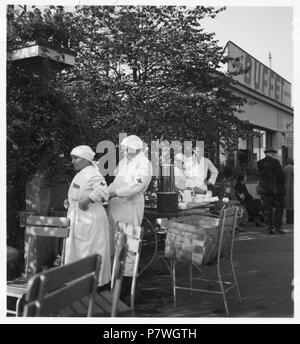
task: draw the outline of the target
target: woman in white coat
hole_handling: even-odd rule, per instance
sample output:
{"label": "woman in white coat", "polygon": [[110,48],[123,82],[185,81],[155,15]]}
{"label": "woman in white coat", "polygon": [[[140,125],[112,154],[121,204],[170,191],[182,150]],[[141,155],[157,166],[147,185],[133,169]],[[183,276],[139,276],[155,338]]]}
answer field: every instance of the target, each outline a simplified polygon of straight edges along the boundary
{"label": "woman in white coat", "polygon": [[111,254],[114,255],[114,235],[116,228],[116,223],[119,221],[123,221],[135,225],[141,225],[142,223],[144,212],[144,194],[151,180],[152,175],[151,164],[150,162],[142,150],[143,148],[143,143],[141,139],[134,134],[123,139],[121,143],[120,147],[124,152],[124,158],[120,161],[115,173],[116,176],[113,182],[109,186],[109,196],[108,215],[110,228],[111,244]]}
{"label": "woman in white coat", "polygon": [[72,163],[77,173],[73,179],[68,192],[68,200],[65,201],[65,207],[68,207],[68,215],[71,224],[70,235],[66,242],[65,263],[70,263],[92,254],[97,254],[101,255],[101,268],[99,278],[98,286],[102,286],[108,283],[111,279],[111,266],[109,240],[109,225],[107,215],[102,203],[103,201],[107,201],[109,195],[107,186],[104,177],[102,176],[93,160],[95,154],[89,146],[82,145],[74,148],[71,152]]}

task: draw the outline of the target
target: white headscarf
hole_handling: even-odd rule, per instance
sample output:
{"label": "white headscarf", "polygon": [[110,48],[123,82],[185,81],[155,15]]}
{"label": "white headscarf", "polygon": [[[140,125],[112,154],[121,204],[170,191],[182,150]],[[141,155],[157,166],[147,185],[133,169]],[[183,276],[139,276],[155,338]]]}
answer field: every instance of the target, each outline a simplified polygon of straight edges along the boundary
{"label": "white headscarf", "polygon": [[143,142],[138,136],[134,135],[130,135],[130,136],[124,138],[121,143],[120,145],[123,146],[136,150],[144,148],[143,147]]}
{"label": "white headscarf", "polygon": [[70,155],[74,155],[85,159],[92,162],[95,155],[95,153],[90,147],[85,145],[80,145],[82,146],[78,146],[74,148],[73,148],[70,154]]}

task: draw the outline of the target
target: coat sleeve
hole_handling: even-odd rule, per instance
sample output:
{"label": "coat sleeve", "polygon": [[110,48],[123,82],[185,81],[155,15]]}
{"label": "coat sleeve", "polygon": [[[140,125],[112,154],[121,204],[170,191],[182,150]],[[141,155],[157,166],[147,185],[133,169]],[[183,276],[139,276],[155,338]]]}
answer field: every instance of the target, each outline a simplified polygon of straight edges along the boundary
{"label": "coat sleeve", "polygon": [[277,160],[276,159],[277,175],[277,182],[281,184],[284,184],[285,182],[285,177],[282,166],[281,165],[279,161]]}
{"label": "coat sleeve", "polygon": [[218,175],[218,171],[217,169],[209,159],[207,159],[208,167],[209,172],[210,170],[210,177],[208,181],[209,182],[213,184],[214,185],[216,181]]}
{"label": "coat sleeve", "polygon": [[95,202],[98,202],[107,201],[109,196],[108,188],[104,177],[100,174],[91,177],[88,182],[88,188],[92,190],[90,194],[89,193],[89,198]]}
{"label": "coat sleeve", "polygon": [[139,193],[139,192],[144,191],[146,190],[151,180],[152,174],[151,168],[151,164],[148,160],[144,159],[146,160],[141,161],[137,167],[135,175],[130,179],[130,181],[125,184],[124,184],[115,190],[118,197],[132,197]]}

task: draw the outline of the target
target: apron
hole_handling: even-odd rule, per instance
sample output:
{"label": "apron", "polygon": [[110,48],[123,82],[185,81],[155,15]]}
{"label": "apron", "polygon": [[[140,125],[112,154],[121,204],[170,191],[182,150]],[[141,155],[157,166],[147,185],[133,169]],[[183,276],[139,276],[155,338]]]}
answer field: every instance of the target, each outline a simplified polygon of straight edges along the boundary
{"label": "apron", "polygon": [[[66,242],[65,264],[70,263],[95,253],[101,255],[101,267],[98,285],[100,286],[108,283],[111,279],[111,265],[109,245],[109,225],[106,212],[101,202],[89,203],[87,210],[81,210],[78,206],[78,201],[89,195],[93,190],[89,181],[93,178],[98,177],[103,181],[104,179],[94,166],[87,166],[77,173],[72,182],[68,194],[68,198],[70,204],[67,215],[70,219],[70,235]],[[107,190],[107,186],[102,182],[103,188]]]}

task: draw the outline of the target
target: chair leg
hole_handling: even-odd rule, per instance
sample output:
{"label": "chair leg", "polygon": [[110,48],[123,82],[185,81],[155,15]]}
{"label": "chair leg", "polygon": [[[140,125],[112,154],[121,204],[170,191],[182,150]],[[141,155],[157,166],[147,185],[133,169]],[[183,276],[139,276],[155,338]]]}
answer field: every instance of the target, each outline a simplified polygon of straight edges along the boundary
{"label": "chair leg", "polygon": [[162,257],[162,260],[167,268],[171,276],[172,273],[171,268],[164,257]]}
{"label": "chair leg", "polygon": [[115,289],[113,295],[113,301],[111,313],[111,317],[115,317],[118,315],[119,309],[119,301],[121,289],[122,283],[122,277],[118,279],[117,279],[115,283]]}
{"label": "chair leg", "polygon": [[131,307],[132,317],[134,317],[135,305],[135,296],[134,294],[135,293],[131,294],[131,298],[130,303]]}
{"label": "chair leg", "polygon": [[23,311],[25,302],[25,294],[26,296],[25,292],[22,296],[17,298],[16,307],[16,317],[21,317],[23,315]]}
{"label": "chair leg", "polygon": [[226,299],[226,295],[224,289],[222,277],[221,273],[220,260],[221,259],[218,259],[217,266],[218,273],[219,283],[220,286],[223,299],[226,313],[227,316],[229,316],[229,312],[227,303]]}
{"label": "chair leg", "polygon": [[134,275],[132,279],[130,291],[130,307],[132,312],[132,316],[134,316],[135,306],[135,299],[136,285],[137,280],[136,282],[136,280],[137,276],[136,278],[135,273],[134,271]]}
{"label": "chair leg", "polygon": [[173,291],[174,307],[176,307],[176,261],[174,260],[172,260],[172,277]]}
{"label": "chair leg", "polygon": [[240,292],[236,276],[233,263],[233,259],[231,255],[230,260],[231,268],[234,280],[235,285],[236,287],[238,298],[240,303],[242,303]]}
{"label": "chair leg", "polygon": [[193,289],[192,291],[193,285],[193,266],[191,262],[189,265],[189,271],[190,277],[189,275],[190,279],[190,289],[191,287],[190,294],[192,297],[193,293]]}

